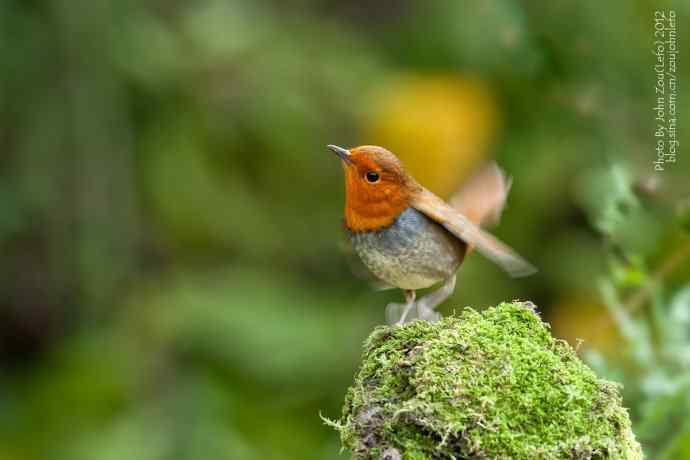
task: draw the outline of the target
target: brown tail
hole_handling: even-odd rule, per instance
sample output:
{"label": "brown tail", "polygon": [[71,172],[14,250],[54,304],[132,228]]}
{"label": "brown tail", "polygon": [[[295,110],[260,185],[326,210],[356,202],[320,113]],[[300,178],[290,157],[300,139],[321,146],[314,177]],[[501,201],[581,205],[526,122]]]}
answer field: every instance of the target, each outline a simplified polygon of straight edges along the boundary
{"label": "brown tail", "polygon": [[484,226],[497,224],[503,211],[512,182],[503,172],[495,162],[491,162],[480,169],[474,176],[470,177],[448,202],[452,207],[475,223]]}

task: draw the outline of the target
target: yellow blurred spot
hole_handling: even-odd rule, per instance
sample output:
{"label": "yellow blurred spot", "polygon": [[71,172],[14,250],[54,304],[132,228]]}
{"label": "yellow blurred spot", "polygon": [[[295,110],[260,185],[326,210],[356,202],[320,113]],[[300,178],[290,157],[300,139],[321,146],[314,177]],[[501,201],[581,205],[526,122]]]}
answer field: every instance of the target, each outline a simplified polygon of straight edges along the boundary
{"label": "yellow blurred spot", "polygon": [[588,296],[577,294],[563,297],[555,306],[546,320],[551,324],[554,335],[559,338],[564,339],[574,347],[582,340],[584,347],[602,352],[613,351],[620,344],[621,338],[607,309],[600,301]]}
{"label": "yellow blurred spot", "polygon": [[496,138],[498,112],[494,96],[487,86],[480,81],[454,76],[408,76],[398,78],[375,91],[366,126],[366,143],[384,146],[399,156],[410,173],[421,183],[439,195],[447,197],[456,190],[463,178],[467,177],[486,157],[492,141]]}

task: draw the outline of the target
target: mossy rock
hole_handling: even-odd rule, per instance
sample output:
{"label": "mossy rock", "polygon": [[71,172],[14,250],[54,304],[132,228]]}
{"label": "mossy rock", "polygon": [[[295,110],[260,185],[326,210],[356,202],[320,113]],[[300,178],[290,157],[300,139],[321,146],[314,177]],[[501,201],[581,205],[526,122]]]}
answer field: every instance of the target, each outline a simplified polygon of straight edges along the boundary
{"label": "mossy rock", "polygon": [[547,324],[542,322],[531,303],[505,303],[480,313],[470,309],[436,323],[419,321],[403,326],[377,328],[366,341],[362,364],[353,386],[348,390],[341,420],[333,424],[340,430],[343,445],[358,459],[394,460],[473,459],[642,459],[641,449],[632,432],[628,412],[622,407],[618,385],[598,378],[576,355],[566,342],[552,338]]}

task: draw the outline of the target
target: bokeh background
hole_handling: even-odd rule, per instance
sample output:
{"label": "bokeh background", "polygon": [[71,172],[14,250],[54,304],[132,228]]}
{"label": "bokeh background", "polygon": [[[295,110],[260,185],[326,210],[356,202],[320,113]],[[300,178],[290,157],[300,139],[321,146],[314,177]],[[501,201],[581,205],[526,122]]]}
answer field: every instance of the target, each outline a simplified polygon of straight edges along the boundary
{"label": "bokeh background", "polygon": [[445,198],[482,163],[494,159],[515,179],[508,207],[495,233],[540,267],[537,275],[514,281],[479,256],[471,256],[461,268],[456,294],[443,306],[444,314],[469,305],[479,309],[515,297],[535,301],[556,335],[571,342],[599,373],[624,384],[624,399],[649,458],[690,459],[690,154],[689,57],[679,54],[680,156],[664,173],[653,173],[653,9],[674,7],[679,17],[679,50],[690,50],[689,3],[615,0],[610,2],[475,0],[386,1],[118,0],[3,0],[0,11],[0,460],[161,459],[340,459],[337,433],[323,424],[320,415],[336,418],[358,363],[361,342],[384,317],[384,305],[401,298],[400,293],[371,291],[346,246],[342,222],[343,190],[341,167],[324,145],[380,144],[398,153],[414,176]]}

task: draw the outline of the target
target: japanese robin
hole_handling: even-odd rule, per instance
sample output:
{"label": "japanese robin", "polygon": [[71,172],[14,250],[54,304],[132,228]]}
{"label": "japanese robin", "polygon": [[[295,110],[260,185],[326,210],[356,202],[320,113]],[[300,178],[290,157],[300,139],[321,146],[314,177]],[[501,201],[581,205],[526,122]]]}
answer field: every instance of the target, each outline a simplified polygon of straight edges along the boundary
{"label": "japanese robin", "polygon": [[[456,272],[467,254],[475,249],[514,277],[528,276],[537,270],[502,241],[480,228],[480,224],[498,220],[511,185],[496,164],[491,164],[467,182],[449,204],[425,188],[406,172],[398,158],[385,148],[374,146],[362,146],[350,149],[327,145],[341,159],[345,175],[346,192],[345,223],[348,235],[355,251],[377,280],[386,288],[401,288],[407,301],[403,304],[391,303],[386,308],[386,317],[389,324],[403,324],[415,319],[435,321],[441,317],[434,309],[453,293],[456,281]],[[416,300],[416,290],[430,287],[442,280],[443,286],[422,298]]]}

